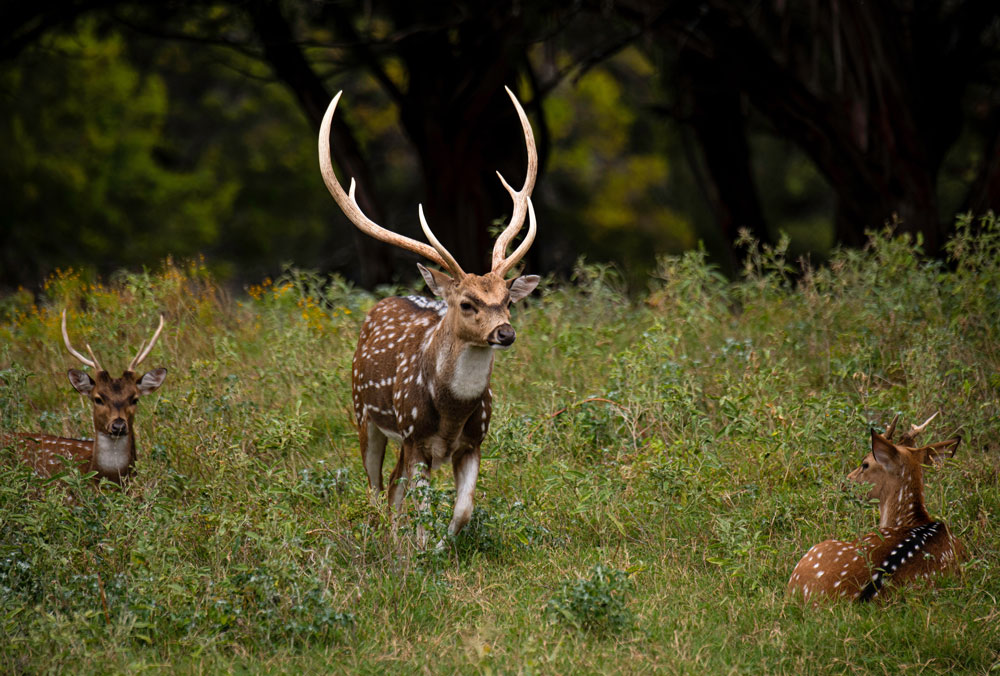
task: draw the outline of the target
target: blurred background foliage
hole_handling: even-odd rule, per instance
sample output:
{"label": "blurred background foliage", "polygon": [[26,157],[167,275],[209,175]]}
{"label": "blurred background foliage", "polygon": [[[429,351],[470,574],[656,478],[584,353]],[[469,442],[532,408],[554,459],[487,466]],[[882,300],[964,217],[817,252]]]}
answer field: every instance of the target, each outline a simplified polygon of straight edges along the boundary
{"label": "blurred background foliage", "polygon": [[450,2],[426,4],[316,0],[142,3],[107,0],[7,4],[0,11],[0,172],[0,289],[35,288],[56,269],[71,266],[98,274],[202,254],[216,277],[240,285],[280,273],[286,263],[337,274],[368,287],[413,277],[412,256],[361,237],[333,204],[317,172],[315,130],[330,95],[344,89],[332,138],[341,181],[357,176],[360,203],[372,218],[389,228],[419,238],[415,206],[422,201],[434,229],[467,269],[484,270],[491,232],[509,216],[510,201],[493,174],[498,169],[514,184],[524,179],[524,146],[503,85],[515,87],[533,122],[542,164],[534,198],[541,227],[527,265],[535,272],[570,272],[578,257],[617,263],[631,286],[644,288],[657,256],[703,246],[723,271],[734,273],[740,227],[765,244],[790,236],[790,253],[822,262],[836,245],[863,245],[864,232],[894,219],[937,255],[957,212],[996,209],[1000,195],[1000,11],[994,2],[885,3],[877,8],[819,1],[742,3],[714,0],[655,3]]}

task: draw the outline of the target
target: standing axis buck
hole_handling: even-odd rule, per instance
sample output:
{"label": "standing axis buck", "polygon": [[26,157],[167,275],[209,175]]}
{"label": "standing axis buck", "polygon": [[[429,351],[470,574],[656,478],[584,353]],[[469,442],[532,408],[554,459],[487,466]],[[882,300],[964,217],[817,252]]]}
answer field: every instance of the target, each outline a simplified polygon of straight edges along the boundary
{"label": "standing axis buck", "polygon": [[[453,466],[457,495],[448,534],[457,534],[470,519],[481,454],[480,447],[490,424],[492,391],[489,387],[495,350],[510,347],[516,336],[510,323],[510,304],[527,297],[540,281],[534,274],[505,281],[505,275],[522,259],[534,240],[537,225],[530,197],[537,173],[537,156],[530,123],[513,93],[507,89],[519,116],[525,138],[528,160],[527,174],[522,190],[516,191],[497,173],[514,202],[511,221],[494,243],[491,271],[485,275],[466,274],[432,233],[419,206],[419,221],[431,246],[382,228],[364,215],[356,202],[354,180],[346,194],[334,174],[331,160],[329,132],[340,93],[335,96],[325,114],[319,134],[319,161],[324,182],[342,211],[362,231],[378,239],[416,253],[448,270],[449,274],[417,265],[428,286],[444,302],[415,296],[386,298],[366,315],[353,361],[352,392],[362,457],[371,490],[383,490],[382,467],[388,437],[400,443],[399,458],[390,478],[389,505],[398,513],[409,481],[425,485],[431,471],[449,460]],[[521,245],[508,257],[505,252],[528,216],[529,229]]]}
{"label": "standing axis buck", "polygon": [[93,404],[94,440],[75,439],[43,434],[17,434],[24,448],[20,457],[40,475],[48,477],[64,469],[66,465],[76,466],[85,472],[97,472],[95,479],[103,478],[119,484],[132,473],[136,457],[134,418],[139,396],[152,393],[163,384],[167,372],[165,368],[157,368],[138,377],[134,371],[152,350],[164,326],[164,321],[161,314],[158,327],[148,345],[143,344],[121,377],[114,378],[102,367],[90,346],[86,345],[89,359],[73,348],[68,337],[65,309],[62,314],[62,334],[68,351],[84,364],[94,369],[96,381],[80,370],[72,369],[68,371],[69,380],[75,389],[89,398]]}
{"label": "standing axis buck", "polygon": [[889,580],[896,586],[946,571],[957,572],[965,553],[964,547],[950,532],[945,523],[931,520],[925,507],[922,476],[923,466],[940,460],[946,451],[953,456],[961,440],[957,438],[917,448],[914,441],[936,414],[919,426],[912,425],[896,445],[891,441],[898,419],[897,414],[884,436],[872,431],[872,450],[847,478],[854,482],[872,484],[869,499],[878,499],[880,515],[879,530],[853,542],[828,540],[813,546],[797,564],[788,583],[788,592],[800,592],[805,599],[846,597],[858,601],[869,601],[884,591]]}

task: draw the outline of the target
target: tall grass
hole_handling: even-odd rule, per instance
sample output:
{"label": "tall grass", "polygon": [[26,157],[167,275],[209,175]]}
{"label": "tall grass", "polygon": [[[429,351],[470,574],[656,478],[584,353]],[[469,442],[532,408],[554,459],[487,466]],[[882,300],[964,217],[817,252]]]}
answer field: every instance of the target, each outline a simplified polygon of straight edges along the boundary
{"label": "tall grass", "polygon": [[[960,219],[945,262],[927,260],[912,241],[888,231],[873,233],[865,250],[840,252],[821,269],[787,261],[783,244],[769,249],[747,239],[747,267],[736,283],[719,277],[699,252],[661,259],[647,295],[629,299],[613,269],[582,265],[572,283],[551,283],[514,312],[519,342],[496,360],[494,422],[486,444],[473,522],[443,553],[416,549],[415,525],[443,532],[454,495],[450,471],[438,472],[427,492],[428,512],[408,515],[394,535],[381,506],[369,500],[350,412],[350,362],[360,322],[376,297],[298,270],[233,297],[217,288],[199,261],[95,283],[65,271],[51,278],[41,300],[21,292],[0,300],[0,420],[6,429],[89,436],[90,406],[67,386],[58,312],[69,307],[71,335],[89,343],[112,369],[123,368],[163,311],[168,326],[145,366],[169,368],[166,385],[139,405],[139,472],[129,491],[95,490],[71,475],[50,484],[35,478],[4,449],[0,475],[0,672],[221,671],[561,673],[580,672],[751,673],[986,672],[1000,668],[1000,532],[1000,224],[991,216]],[[901,411],[904,425],[941,410],[927,438],[964,437],[956,459],[927,475],[928,508],[949,523],[974,553],[962,577],[907,592],[881,605],[808,607],[784,597],[784,585],[798,557],[819,539],[858,536],[875,525],[875,510],[842,487],[842,478],[866,453],[867,430]]]}

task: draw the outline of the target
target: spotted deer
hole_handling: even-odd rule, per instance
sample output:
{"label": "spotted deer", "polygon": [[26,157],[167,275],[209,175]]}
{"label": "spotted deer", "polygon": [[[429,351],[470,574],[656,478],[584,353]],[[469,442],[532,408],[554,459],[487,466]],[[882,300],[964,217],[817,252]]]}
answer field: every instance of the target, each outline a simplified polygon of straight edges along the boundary
{"label": "spotted deer", "polygon": [[43,477],[49,477],[69,466],[75,466],[85,473],[96,472],[95,480],[104,479],[120,484],[132,473],[136,458],[134,418],[139,397],[156,391],[164,382],[167,370],[159,367],[140,376],[134,371],[148,355],[157,341],[165,323],[161,314],[159,325],[148,344],[143,343],[122,376],[114,378],[101,366],[90,345],[86,344],[89,359],[73,348],[68,336],[65,309],[62,313],[62,333],[65,345],[70,354],[95,371],[94,378],[77,369],[68,369],[69,381],[76,390],[90,399],[93,406],[94,439],[76,439],[44,434],[23,433],[15,435],[21,447],[21,458]]}
{"label": "spotted deer", "polygon": [[[388,438],[400,443],[399,457],[390,478],[388,501],[392,511],[399,513],[409,482],[426,486],[431,471],[451,461],[457,494],[448,534],[457,535],[470,519],[481,456],[480,448],[490,425],[492,393],[490,382],[496,351],[512,346],[516,335],[510,323],[510,305],[528,296],[540,281],[535,274],[504,279],[530,248],[536,235],[536,219],[530,198],[537,172],[537,155],[531,126],[517,98],[507,89],[520,120],[527,149],[527,175],[521,190],[515,190],[497,173],[513,201],[512,219],[498,237],[493,248],[491,271],[485,275],[467,274],[432,232],[419,205],[417,210],[421,227],[431,246],[385,229],[364,216],[356,201],[354,179],[345,194],[332,168],[329,134],[334,112],[342,92],[335,95],[325,114],[319,134],[319,161],[324,182],[337,204],[353,224],[367,235],[421,255],[449,272],[416,265],[431,291],[442,300],[414,296],[386,298],[375,305],[365,317],[353,361],[352,386],[354,414],[358,425],[361,454],[371,490],[383,491],[382,467]],[[509,257],[506,250],[521,229],[527,214],[529,227],[524,240]]]}
{"label": "spotted deer", "polygon": [[867,497],[878,500],[880,517],[878,530],[854,541],[828,540],[813,546],[797,564],[788,583],[788,591],[802,594],[805,599],[834,598],[843,597],[862,602],[888,594],[887,582],[899,586],[943,572],[957,572],[965,553],[964,547],[943,522],[931,520],[925,507],[923,488],[923,466],[942,460],[945,453],[952,458],[960,442],[960,438],[917,447],[916,438],[937,414],[920,425],[912,425],[896,444],[891,440],[899,417],[894,418],[885,435],[871,430],[872,450],[848,477],[851,481],[872,485]]}

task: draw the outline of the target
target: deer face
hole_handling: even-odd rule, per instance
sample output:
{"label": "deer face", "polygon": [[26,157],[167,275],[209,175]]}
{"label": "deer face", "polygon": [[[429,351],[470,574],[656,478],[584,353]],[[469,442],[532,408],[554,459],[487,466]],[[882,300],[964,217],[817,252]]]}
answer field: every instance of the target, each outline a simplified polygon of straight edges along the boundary
{"label": "deer face", "polygon": [[93,405],[95,432],[105,434],[115,438],[131,435],[135,412],[140,396],[152,393],[162,385],[166,376],[166,368],[158,368],[139,377],[131,371],[125,371],[120,378],[112,378],[106,371],[100,370],[96,375],[96,381],[83,371],[70,369],[68,373],[70,382],[76,390],[89,397]]}
{"label": "deer face", "polygon": [[468,274],[457,281],[445,273],[417,264],[431,291],[447,302],[449,308],[445,320],[460,340],[471,345],[504,349],[513,344],[517,334],[510,323],[510,306],[530,294],[541,280],[538,276],[530,275],[507,280],[492,272],[483,276]]}
{"label": "deer face", "polygon": [[922,466],[942,461],[945,454],[953,455],[960,441],[958,438],[917,448],[894,444],[884,436],[872,430],[872,450],[864,459],[861,465],[848,475],[848,479],[855,482],[871,484],[872,488],[867,497],[871,499],[881,499],[890,494],[897,492],[902,484],[922,485]]}
{"label": "deer face", "polygon": [[863,484],[870,484],[872,487],[866,497],[870,499],[881,499],[884,495],[894,492],[898,487],[904,467],[910,465],[912,461],[910,450],[902,446],[897,447],[883,436],[872,430],[872,451],[867,454],[859,467],[848,475],[849,480]]}

